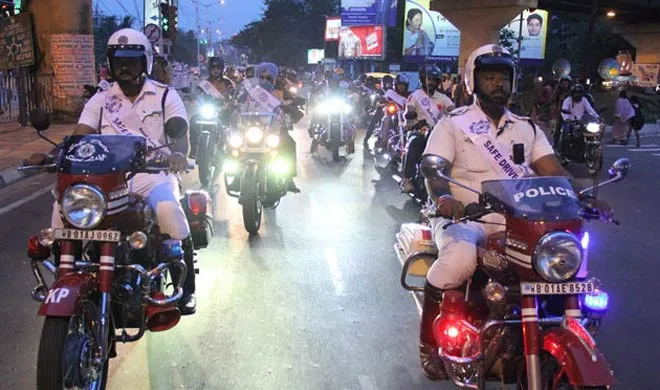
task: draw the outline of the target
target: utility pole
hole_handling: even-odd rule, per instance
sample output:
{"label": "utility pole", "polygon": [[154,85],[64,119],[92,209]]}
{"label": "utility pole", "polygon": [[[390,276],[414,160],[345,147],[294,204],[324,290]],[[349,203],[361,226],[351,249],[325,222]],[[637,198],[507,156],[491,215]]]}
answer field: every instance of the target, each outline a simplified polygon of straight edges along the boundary
{"label": "utility pole", "polygon": [[198,68],[201,76],[201,70],[200,51],[200,47],[199,36],[200,32],[199,17],[199,0],[197,0],[196,2],[195,0],[196,10],[195,8],[196,14],[196,31],[197,53],[197,58]]}

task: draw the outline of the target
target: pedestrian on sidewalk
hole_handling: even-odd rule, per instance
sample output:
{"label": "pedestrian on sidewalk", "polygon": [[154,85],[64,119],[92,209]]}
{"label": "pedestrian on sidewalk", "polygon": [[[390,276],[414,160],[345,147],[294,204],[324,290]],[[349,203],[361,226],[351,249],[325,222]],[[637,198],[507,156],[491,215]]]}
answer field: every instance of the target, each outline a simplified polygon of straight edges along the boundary
{"label": "pedestrian on sidewalk", "polygon": [[619,97],[616,101],[615,106],[613,129],[613,138],[612,143],[619,143],[623,145],[627,144],[631,119],[635,116],[635,111],[627,96],[627,92],[623,90],[619,93]]}
{"label": "pedestrian on sidewalk", "polygon": [[630,102],[635,112],[635,116],[631,119],[626,142],[628,141],[633,130],[634,130],[636,138],[636,147],[640,148],[640,132],[643,127],[645,123],[645,119],[641,111],[641,102],[637,96],[633,96],[630,98]]}

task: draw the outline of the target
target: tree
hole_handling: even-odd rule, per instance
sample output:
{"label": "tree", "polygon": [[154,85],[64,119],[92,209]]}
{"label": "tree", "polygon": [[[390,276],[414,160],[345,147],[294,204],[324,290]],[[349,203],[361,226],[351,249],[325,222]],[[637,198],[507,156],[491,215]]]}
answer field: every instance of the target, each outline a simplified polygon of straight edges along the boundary
{"label": "tree", "polygon": [[129,16],[124,16],[118,23],[118,18],[115,16],[109,16],[101,14],[96,14],[93,19],[94,31],[94,51],[96,63],[100,63],[105,62],[106,57],[107,43],[111,35],[116,31],[123,28],[131,28],[136,18]]}
{"label": "tree", "polygon": [[265,7],[263,17],[260,21],[251,23],[246,26],[230,40],[231,44],[238,47],[246,47],[251,50],[253,57],[249,59],[252,63],[267,60],[281,65],[296,66],[306,62],[306,49],[324,47],[325,17],[338,14],[339,10],[339,0],[264,0]]}
{"label": "tree", "polygon": [[195,35],[194,31],[190,30],[186,32],[177,29],[177,40],[173,43],[171,55],[173,59],[191,65],[197,65],[197,38]]}

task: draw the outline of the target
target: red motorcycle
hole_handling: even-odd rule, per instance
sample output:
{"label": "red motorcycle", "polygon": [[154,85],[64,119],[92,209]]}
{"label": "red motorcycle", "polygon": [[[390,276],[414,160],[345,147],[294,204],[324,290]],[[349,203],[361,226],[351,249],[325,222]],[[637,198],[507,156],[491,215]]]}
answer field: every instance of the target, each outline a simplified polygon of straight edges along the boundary
{"label": "red motorcycle", "polygon": [[[109,359],[116,356],[116,343],[138,341],[147,330],[154,332],[165,331],[178,324],[181,314],[176,305],[183,293],[182,285],[187,271],[181,241],[168,238],[159,232],[151,207],[142,197],[128,192],[128,179],[138,173],[158,173],[168,171],[162,162],[147,160],[154,150],[148,148],[144,137],[120,135],[73,135],[65,139],[54,163],[36,166],[24,166],[21,170],[46,170],[57,173],[56,187],[53,192],[60,207],[64,229],[42,229],[40,236],[30,236],[27,253],[38,285],[32,292],[32,297],[41,304],[37,315],[45,317],[38,351],[37,372],[37,389],[81,388],[88,389],[104,389],[108,378]],[[210,204],[208,194],[200,191],[188,191],[182,201],[190,224],[195,249],[206,247],[210,236],[210,225],[206,212]],[[39,263],[54,275],[55,280],[49,287],[42,274]],[[50,123],[33,120],[33,124],[39,132],[46,129]]]}
{"label": "red motorcycle", "polygon": [[[486,381],[495,380],[500,383],[517,384],[519,388],[535,390],[558,389],[605,389],[614,384],[613,372],[593,339],[607,310],[608,296],[598,279],[587,278],[586,268],[589,237],[582,221],[601,218],[596,209],[582,206],[568,178],[546,177],[484,181],[481,193],[437,172],[439,176],[461,187],[479,193],[479,203],[467,205],[465,218],[444,224],[443,228],[467,221],[485,222],[480,219],[493,212],[505,216],[505,229],[488,237],[485,243],[478,247],[478,269],[463,291],[449,291],[444,294],[439,315],[434,322],[434,332],[439,354],[452,381],[461,388],[484,389]],[[408,280],[424,277],[438,253],[427,218],[422,224],[404,224],[397,236],[396,252],[403,264],[401,283],[404,288],[412,292],[421,308],[423,287]],[[581,193],[585,195],[602,185],[623,180],[631,166],[627,158],[616,160],[610,171],[610,179]],[[435,217],[434,212],[426,211],[425,217]]]}

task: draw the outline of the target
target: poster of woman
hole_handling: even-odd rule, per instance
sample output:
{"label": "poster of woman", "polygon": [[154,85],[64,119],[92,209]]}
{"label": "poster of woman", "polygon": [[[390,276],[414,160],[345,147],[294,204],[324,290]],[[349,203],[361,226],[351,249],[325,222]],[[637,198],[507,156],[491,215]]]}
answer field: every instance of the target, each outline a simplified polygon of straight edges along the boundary
{"label": "poster of woman", "polygon": [[460,31],[440,13],[429,9],[430,0],[407,0],[404,17],[403,55],[407,57],[427,57],[431,59],[453,58],[458,56],[460,45]]}

